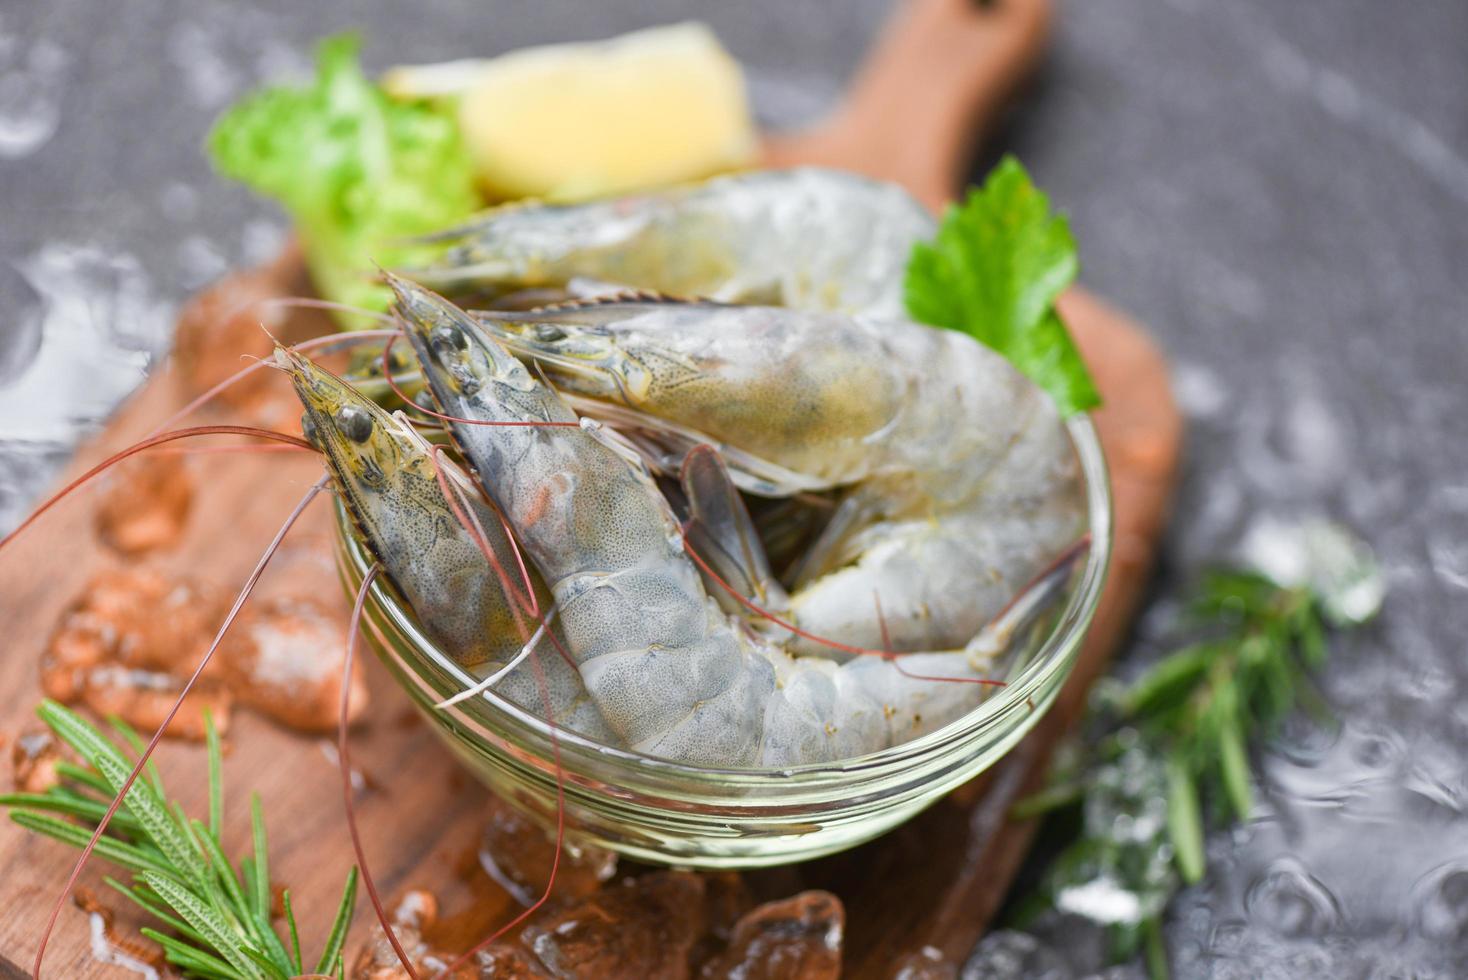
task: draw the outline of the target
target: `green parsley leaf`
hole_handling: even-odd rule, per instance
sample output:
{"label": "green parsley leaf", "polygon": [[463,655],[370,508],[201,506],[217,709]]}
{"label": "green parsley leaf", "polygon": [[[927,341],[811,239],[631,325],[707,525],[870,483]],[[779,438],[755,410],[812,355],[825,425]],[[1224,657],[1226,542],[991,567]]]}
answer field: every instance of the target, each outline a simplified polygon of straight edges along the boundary
{"label": "green parsley leaf", "polygon": [[[455,121],[445,107],[423,102],[395,102],[363,75],[358,59],[359,40],[351,34],[323,40],[318,49],[316,79],[307,87],[271,87],[247,97],[219,118],[208,138],[208,151],[217,170],[280,202],[292,218],[301,237],[316,288],[328,299],[376,310],[387,309],[392,292],[375,280],[375,267],[412,264],[424,255],[422,248],[403,240],[455,223],[480,207],[470,159]],[[361,318],[349,318],[349,325],[360,325]]]}
{"label": "green parsley leaf", "polygon": [[1013,157],[1006,157],[991,173],[981,188],[971,190],[964,203],[948,207],[934,241],[915,245],[906,273],[905,296],[908,313],[920,322],[965,332],[1002,355],[1052,397],[1061,413],[1067,416],[1098,406],[1101,401],[1085,365],[1053,304],[1059,293],[1074,280],[1078,267],[1075,244],[1065,217],[1052,213],[1048,198],[1034,186],[1024,168]]}

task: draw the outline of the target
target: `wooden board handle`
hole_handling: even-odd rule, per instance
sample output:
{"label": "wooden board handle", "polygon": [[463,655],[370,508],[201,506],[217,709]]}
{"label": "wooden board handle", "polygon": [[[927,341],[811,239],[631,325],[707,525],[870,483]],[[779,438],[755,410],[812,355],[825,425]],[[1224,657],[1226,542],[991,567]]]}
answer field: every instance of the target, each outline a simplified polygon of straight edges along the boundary
{"label": "wooden board handle", "polygon": [[843,104],[826,120],[807,131],[773,137],[766,142],[765,163],[774,166],[813,164],[840,166],[900,183],[935,210],[951,199],[965,175],[972,145],[1035,63],[1044,48],[1050,25],[1050,0],[910,0],[899,7],[859,71]]}

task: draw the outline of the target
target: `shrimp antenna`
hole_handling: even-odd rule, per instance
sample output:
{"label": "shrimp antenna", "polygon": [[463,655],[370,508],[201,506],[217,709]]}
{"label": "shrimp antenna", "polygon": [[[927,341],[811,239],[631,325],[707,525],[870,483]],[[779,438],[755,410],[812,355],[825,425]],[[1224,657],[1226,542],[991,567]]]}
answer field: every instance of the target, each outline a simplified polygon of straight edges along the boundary
{"label": "shrimp antenna", "polygon": [[[537,654],[531,653],[531,663],[544,706],[556,773],[556,821],[555,852],[549,877],[540,897],[511,920],[452,961],[440,974],[445,977],[453,976],[456,970],[501,937],[524,922],[550,900],[557,878],[564,844],[566,808],[565,799],[565,771],[563,765],[559,729],[555,722],[550,705],[549,687]],[[554,637],[554,633],[548,630],[548,634]]]}
{"label": "shrimp antenna", "polygon": [[151,448],[180,439],[213,434],[233,434],[257,437],[287,444],[315,452],[316,448],[303,439],[284,433],[262,428],[236,425],[207,425],[176,430],[149,437],[108,457],[73,480],[45,501],[12,531],[0,540],[0,550],[10,543],[47,511],[73,491],[120,461]]}
{"label": "shrimp antenna", "polygon": [[253,453],[261,455],[283,453],[290,453],[300,451],[301,447],[289,445],[267,444],[258,445],[252,444],[241,444],[237,445],[205,446],[159,447],[154,452],[155,457],[217,455]]}
{"label": "shrimp antenna", "polygon": [[[150,436],[168,428],[207,403],[224,391],[243,380],[262,368],[270,366],[268,361],[257,359],[244,368],[217,383],[196,397],[153,429]],[[345,333],[336,332],[308,339],[293,345],[293,349],[300,351],[320,348],[329,350],[339,346],[348,346],[369,340],[388,339],[398,335],[401,331],[391,330],[370,330]]]}
{"label": "shrimp antenna", "polygon": [[[548,636],[563,659],[575,670],[576,664],[549,626],[551,613],[540,614],[531,581],[513,534],[503,515],[495,508],[516,556],[529,604],[523,611],[505,570],[490,546],[477,517],[469,507],[463,489],[449,482],[439,460],[440,447],[430,454],[436,478],[456,518],[470,533],[493,568],[510,603],[510,609],[525,646],[517,660],[527,651],[541,697],[554,759],[557,792],[555,854],[545,889],[539,898],[510,921],[450,963],[442,972],[442,976],[451,976],[457,968],[533,914],[549,900],[557,878],[564,842],[565,820],[565,774],[557,725],[554,719],[547,680],[536,649],[536,638],[542,635]],[[522,616],[527,610],[540,621],[535,635],[530,634]],[[461,699],[452,697],[443,707]],[[480,690],[488,684],[475,685]],[[508,667],[495,676],[508,672]]]}
{"label": "shrimp antenna", "polygon": [[900,674],[911,679],[937,682],[938,681],[969,683],[977,683],[979,679],[931,675],[921,675],[908,671],[902,666],[900,658],[892,648],[888,624],[883,611],[879,591],[873,589],[874,605],[886,658]]}
{"label": "shrimp antenna", "polygon": [[402,946],[382,903],[373,878],[368,868],[365,851],[357,825],[353,795],[348,733],[352,668],[366,600],[372,585],[383,567],[375,562],[365,575],[356,596],[349,626],[341,686],[337,739],[338,763],[342,779],[343,801],[350,837],[365,886],[376,916],[391,946],[411,980],[418,980],[418,974]]}
{"label": "shrimp antenna", "polygon": [[891,655],[895,653],[892,647],[889,629],[881,603],[880,592],[874,588],[872,594],[884,651]]}
{"label": "shrimp antenna", "polygon": [[344,303],[309,297],[288,297],[268,297],[250,302],[245,305],[293,308],[304,308],[346,313],[371,319],[390,326],[393,319],[386,313]]}
{"label": "shrimp antenna", "polygon": [[32,976],[39,980],[46,948],[67,897],[71,894],[84,867],[113,818],[181,708],[185,699],[197,682],[287,534],[310,503],[327,484],[328,477],[323,476],[299,500],[262,555],[241,590],[208,648],[105,812],[74,865],[62,891],[55,901],[44,928],[32,967]]}
{"label": "shrimp antenna", "polygon": [[997,622],[1008,616],[1031,591],[1041,586],[1058,573],[1068,568],[1083,554],[1089,550],[1092,542],[1092,535],[1088,530],[1063,550],[1060,554],[1019,589],[1014,594],[993,618],[990,622]]}
{"label": "shrimp antenna", "polygon": [[[548,628],[548,620],[541,612],[528,569],[513,531],[505,517],[494,502],[486,498],[486,503],[496,513],[516,560],[524,590],[523,598],[512,584],[500,561],[488,542],[482,526],[473,510],[467,506],[468,498],[462,487],[448,482],[439,458],[443,447],[434,447],[430,457],[438,483],[455,518],[469,533],[499,578],[502,590],[510,601],[510,609],[523,642],[530,644],[530,634],[522,616],[522,610],[538,621],[541,627]],[[559,654],[573,670],[580,670],[553,630],[546,633]]]}
{"label": "shrimp antenna", "polygon": [[444,447],[435,446],[430,453],[430,458],[440,490],[456,519],[469,534],[494,571],[506,595],[510,600],[524,642],[528,642],[529,632],[519,617],[521,608],[533,617],[540,618],[540,610],[529,573],[509,527],[503,516],[494,507],[514,551],[524,591],[522,595],[512,583],[508,574],[491,546],[481,523],[471,507],[467,506],[467,496],[463,488],[449,482],[440,457]]}

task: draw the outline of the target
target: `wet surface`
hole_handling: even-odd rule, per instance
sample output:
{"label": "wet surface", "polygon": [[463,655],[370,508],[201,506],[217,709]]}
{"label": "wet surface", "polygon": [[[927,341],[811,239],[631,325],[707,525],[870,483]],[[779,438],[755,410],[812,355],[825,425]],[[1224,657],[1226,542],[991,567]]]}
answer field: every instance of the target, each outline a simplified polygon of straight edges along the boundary
{"label": "wet surface", "polygon": [[759,906],[742,917],[735,925],[726,951],[702,966],[703,978],[737,977],[747,980],[834,980],[841,975],[841,954],[845,918],[843,906],[836,897],[826,892],[812,891]]}
{"label": "wet surface", "polygon": [[1457,420],[1468,407],[1462,290],[1450,269],[1468,252],[1468,136],[1461,94],[1468,82],[1460,38],[1468,37],[1468,7],[1450,2],[1420,4],[1407,13],[1359,3],[1287,7],[1263,2],[1217,5],[1175,0],[1169,4],[1064,5],[1058,46],[1040,83],[1000,138],[1073,215],[1086,281],[1152,326],[1177,366],[1175,382],[1191,423],[1182,490],[1165,548],[1163,572],[1136,651],[1145,656],[1189,575],[1275,519],[1322,511],[1356,528],[1378,552],[1391,590],[1378,623],[1338,640],[1320,685],[1340,725],[1293,724],[1261,760],[1260,809],[1252,823],[1209,840],[1210,876],[1173,905],[1166,933],[1176,975],[1188,977],[1462,976],[1468,967],[1461,868],[1468,855],[1468,773],[1462,762],[1468,724],[1461,702],[1468,609],[1460,559],[1468,536],[1468,458],[1458,451]]}
{"label": "wet surface", "polygon": [[[206,645],[225,606],[218,594],[147,568],[105,572],[89,582],[61,618],[41,657],[40,686],[44,696],[69,704],[84,704],[100,717],[118,716],[140,731],[155,731],[166,717],[186,678],[192,652]],[[222,733],[228,730],[233,693],[217,680],[217,666],[188,696],[168,729],[171,736],[202,741],[205,733],[204,713],[207,709]]]}
{"label": "wet surface", "polygon": [[183,456],[165,450],[126,460],[108,473],[101,488],[104,495],[93,523],[100,541],[122,556],[136,558],[151,552],[166,549],[177,543],[187,525],[194,492],[194,480]]}
{"label": "wet surface", "polygon": [[[336,606],[308,598],[276,597],[250,602],[223,641],[218,651],[220,677],[239,702],[299,732],[335,733],[338,721],[345,653],[342,637],[346,627]],[[360,719],[368,707],[368,695],[360,663],[356,662],[347,685],[348,721]]]}
{"label": "wet surface", "polygon": [[473,855],[474,871],[484,873],[524,906],[531,906],[543,893],[550,882],[551,870],[555,868],[554,895],[559,898],[582,898],[595,891],[614,874],[617,868],[617,856],[612,852],[587,845],[565,845],[557,862],[555,835],[498,797],[491,797],[483,839]]}
{"label": "wet surface", "polygon": [[[88,583],[61,618],[40,660],[40,687],[45,696],[70,704],[84,704],[100,717],[118,716],[143,733],[159,728],[194,668],[197,651],[207,648],[228,605],[218,591],[141,566],[104,572]],[[221,734],[228,732],[231,709],[237,702],[297,731],[324,733],[336,730],[342,683],[344,621],[337,605],[293,597],[265,596],[246,606],[168,728],[170,736],[202,741],[205,734],[204,710],[209,710]],[[359,719],[367,707],[367,691],[359,662],[349,680],[348,719]]]}
{"label": "wet surface", "polygon": [[67,758],[62,745],[50,730],[39,725],[19,733],[11,747],[11,787],[15,792],[42,793],[61,782],[56,765]]}
{"label": "wet surface", "polygon": [[78,888],[73,897],[74,904],[88,915],[91,940],[91,953],[96,961],[114,966],[147,980],[158,980],[163,976],[173,976],[173,972],[166,969],[161,949],[155,944],[141,940],[119,936],[114,929],[115,910],[89,889]]}
{"label": "wet surface", "polygon": [[[807,891],[751,908],[739,875],[643,869],[614,882],[590,881],[586,891],[557,888],[547,903],[532,911],[523,923],[496,924],[504,931],[483,947],[485,931],[493,927],[482,922],[467,936],[442,914],[436,895],[424,890],[409,891],[388,914],[404,954],[421,973],[456,977],[645,977],[651,980],[725,980],[833,980],[841,975],[846,910],[838,898],[824,891]],[[380,925],[375,924],[356,954],[349,975],[360,980],[400,980],[408,975]],[[951,966],[946,973],[908,971],[902,975],[911,980],[954,976]],[[503,839],[496,858],[502,862],[514,857]],[[917,962],[922,970],[940,962],[920,955]],[[488,879],[506,887],[498,872]],[[471,958],[459,951],[476,948]]]}
{"label": "wet surface", "polygon": [[[1259,518],[1323,510],[1361,530],[1383,558],[1393,590],[1381,621],[1338,645],[1322,687],[1342,718],[1337,731],[1299,724],[1264,758],[1259,817],[1210,841],[1210,878],[1175,905],[1167,938],[1180,977],[1462,975],[1468,950],[1468,781],[1462,635],[1468,635],[1468,471],[1461,449],[1461,421],[1468,409],[1460,263],[1468,250],[1467,8],[1459,1],[1324,4],[1061,2],[1058,39],[1043,74],[993,146],[1018,153],[1074,220],[1088,284],[1149,324],[1175,361],[1178,393],[1192,420],[1184,486],[1140,650],[1170,621],[1172,600],[1202,563],[1226,553]],[[668,0],[616,0],[576,11],[518,0],[490,5],[458,0],[436,6],[434,18],[387,5],[135,1],[124,18],[97,3],[5,4],[0,17],[0,377],[0,527],[13,524],[80,438],[159,361],[181,301],[224,269],[272,257],[286,232],[275,210],[210,177],[198,147],[210,118],[236,94],[264,78],[303,71],[314,38],[352,24],[366,29],[368,64],[437,59],[555,39],[595,36],[699,14],[749,63],[758,113],[774,123],[809,119],[830,102],[880,19],[885,3],[676,4]],[[1041,956],[1013,945],[993,955]],[[986,974],[986,952],[965,975]]]}

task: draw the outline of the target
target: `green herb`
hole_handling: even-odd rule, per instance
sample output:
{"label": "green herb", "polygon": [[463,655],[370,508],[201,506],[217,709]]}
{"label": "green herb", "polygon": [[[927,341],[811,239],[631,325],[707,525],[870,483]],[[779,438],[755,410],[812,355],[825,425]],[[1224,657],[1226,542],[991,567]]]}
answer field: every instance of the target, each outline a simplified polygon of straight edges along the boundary
{"label": "green herb", "polygon": [[[258,799],[252,798],[253,854],[242,861],[239,877],[224,852],[219,833],[223,802],[219,740],[211,719],[207,724],[210,811],[208,824],[186,818],[179,804],[166,802],[161,776],[152,768],[149,779],[135,782],[99,844],[95,853],[132,872],[131,885],[108,878],[107,883],[177,934],[171,935],[146,927],[142,933],[160,943],[169,962],[188,976],[282,980],[305,972],[296,923],[288,895],[285,903],[290,945],[289,951],[271,924],[266,837]],[[122,750],[83,718],[49,699],[38,707],[39,717],[86,762],[86,768],[69,767],[84,778],[73,777],[43,794],[0,795],[0,805],[12,807],[11,819],[21,826],[81,849],[134,765]],[[335,920],[314,973],[335,974],[343,972],[342,950],[355,898],[357,869],[349,872]],[[136,748],[141,744],[134,733],[120,722],[114,722],[123,741]]]}
{"label": "green herb", "polygon": [[1367,549],[1333,525],[1313,523],[1292,531],[1274,529],[1270,536],[1270,554],[1295,556],[1289,576],[1276,569],[1274,579],[1253,571],[1218,571],[1206,577],[1188,607],[1190,624],[1205,635],[1159,660],[1130,684],[1104,683],[1096,691],[1084,741],[1070,744],[1056,757],[1046,789],[1017,805],[1014,815],[1020,819],[1080,806],[1080,833],[1049,866],[1036,893],[1019,905],[1021,920],[1049,908],[1083,916],[1108,927],[1117,960],[1143,953],[1153,977],[1167,975],[1160,917],[1177,888],[1201,880],[1206,870],[1205,823],[1248,818],[1254,806],[1248,743],[1268,737],[1302,700],[1323,713],[1307,672],[1323,665],[1327,627],[1353,625],[1374,616],[1382,598],[1381,577]]}
{"label": "green herb", "polygon": [[349,34],[326,39],[319,45],[315,83],[303,88],[275,87],[255,93],[230,109],[214,126],[207,145],[216,169],[279,201],[293,219],[303,243],[316,287],[328,299],[371,309],[386,309],[392,294],[373,277],[377,267],[410,264],[425,253],[404,239],[448,226],[480,207],[469,156],[455,121],[446,108],[424,102],[396,102],[365,77],[358,62],[359,41]]}
{"label": "green herb", "polygon": [[1035,187],[1018,161],[1007,156],[962,204],[948,207],[934,241],[915,245],[906,273],[905,296],[908,313],[920,322],[965,332],[1000,354],[1052,396],[1063,416],[1097,407],[1101,401],[1087,370],[1054,305],[1057,296],[1074,280],[1078,267],[1076,247],[1065,218],[1052,212],[1047,197]]}

